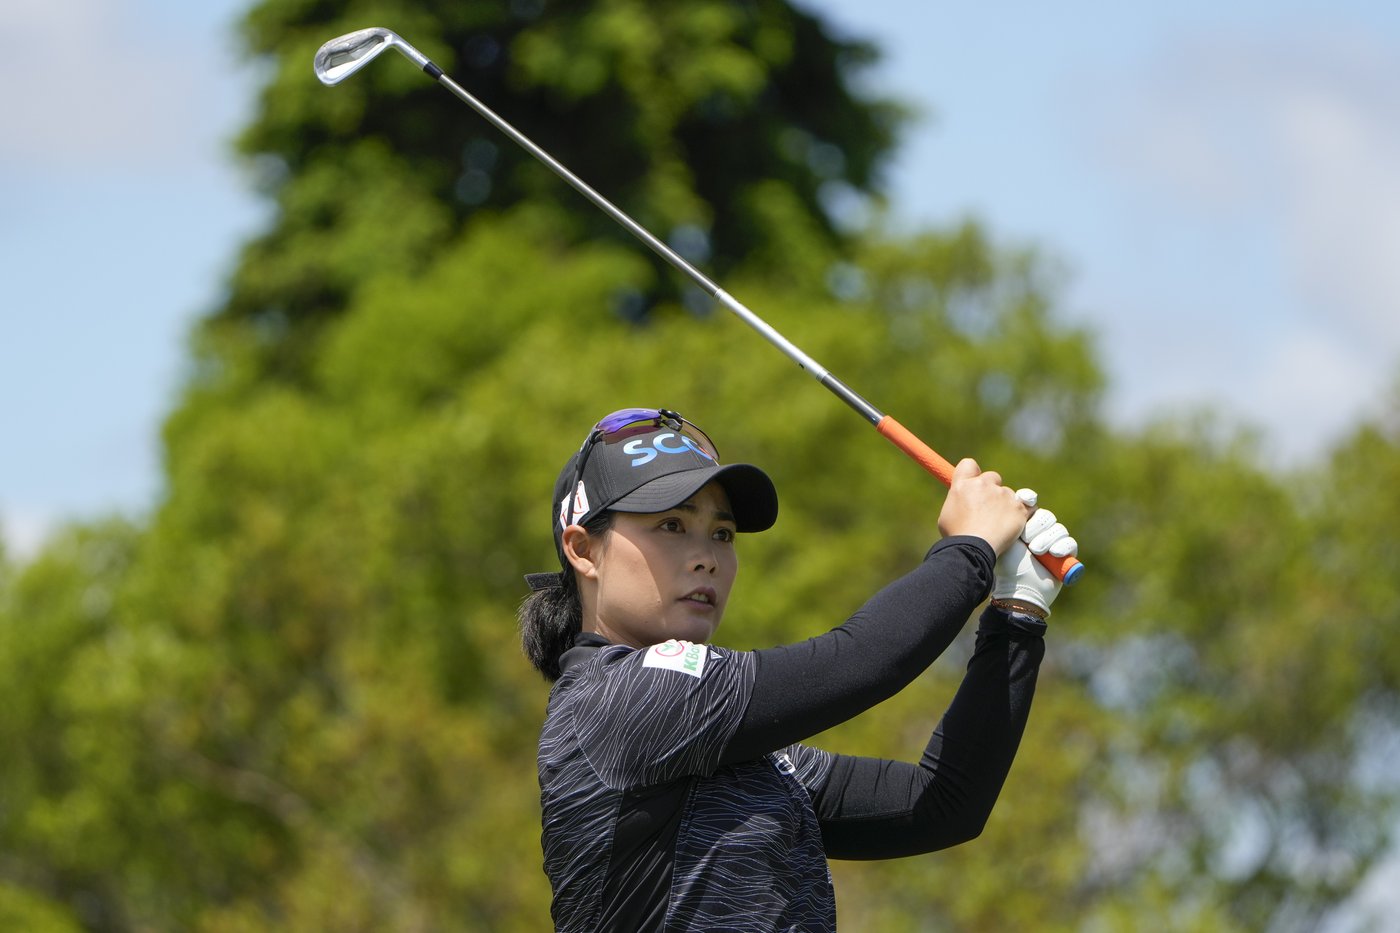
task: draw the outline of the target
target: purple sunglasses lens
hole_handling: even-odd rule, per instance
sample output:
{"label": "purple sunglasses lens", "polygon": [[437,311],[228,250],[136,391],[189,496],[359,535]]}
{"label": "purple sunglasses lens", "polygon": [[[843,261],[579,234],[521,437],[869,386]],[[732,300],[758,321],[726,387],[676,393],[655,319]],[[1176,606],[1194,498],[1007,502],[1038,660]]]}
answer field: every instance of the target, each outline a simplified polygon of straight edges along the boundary
{"label": "purple sunglasses lens", "polygon": [[606,434],[636,422],[658,419],[662,415],[657,409],[632,408],[616,411],[606,416],[595,425],[595,430],[601,430]]}
{"label": "purple sunglasses lens", "polygon": [[606,438],[610,436],[618,439],[651,430],[663,423],[679,423],[679,429],[698,440],[705,453],[713,459],[718,459],[718,452],[712,440],[697,426],[687,421],[676,412],[650,408],[630,408],[613,412],[596,423],[590,437],[600,436]]}

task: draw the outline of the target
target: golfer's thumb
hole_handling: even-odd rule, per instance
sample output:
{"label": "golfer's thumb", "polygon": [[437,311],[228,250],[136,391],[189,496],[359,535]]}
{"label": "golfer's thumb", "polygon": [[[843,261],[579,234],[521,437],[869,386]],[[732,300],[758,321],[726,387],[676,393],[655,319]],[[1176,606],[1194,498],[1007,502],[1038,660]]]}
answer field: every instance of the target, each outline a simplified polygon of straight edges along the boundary
{"label": "golfer's thumb", "polygon": [[963,458],[958,463],[954,469],[952,475],[952,480],[956,481],[960,479],[969,479],[980,475],[983,472],[977,462],[971,458]]}

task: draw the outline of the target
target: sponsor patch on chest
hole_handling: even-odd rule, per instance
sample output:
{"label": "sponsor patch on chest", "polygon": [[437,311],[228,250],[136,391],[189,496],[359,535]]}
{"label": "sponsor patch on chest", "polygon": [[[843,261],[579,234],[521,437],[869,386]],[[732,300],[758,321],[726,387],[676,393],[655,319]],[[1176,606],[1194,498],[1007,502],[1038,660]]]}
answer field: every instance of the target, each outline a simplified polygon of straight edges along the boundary
{"label": "sponsor patch on chest", "polygon": [[643,666],[647,667],[678,671],[698,678],[702,676],[708,653],[708,646],[684,641],[670,640],[664,643],[652,646],[646,650]]}

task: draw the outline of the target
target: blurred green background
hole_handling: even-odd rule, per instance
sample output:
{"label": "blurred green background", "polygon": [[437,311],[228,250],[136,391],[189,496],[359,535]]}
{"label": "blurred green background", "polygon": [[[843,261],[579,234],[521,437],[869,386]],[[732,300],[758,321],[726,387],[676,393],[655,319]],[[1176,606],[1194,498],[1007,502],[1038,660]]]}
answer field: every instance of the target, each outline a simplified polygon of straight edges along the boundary
{"label": "blurred green background", "polygon": [[[876,50],[833,38],[812,15],[781,2],[417,3],[267,0],[248,11],[241,37],[267,81],[238,149],[257,169],[274,221],[241,250],[224,304],[200,323],[189,350],[190,374],[164,428],[165,495],[149,519],[78,522],[25,560],[0,558],[0,929],[31,930],[540,930],[548,925],[548,885],[541,870],[534,745],[548,689],[521,656],[513,622],[525,572],[553,567],[548,498],[555,473],[597,415],[631,404],[674,406],[715,436],[726,459],[759,462],[774,477],[784,504],[774,531],[741,541],[742,575],[718,641],[743,649],[802,639],[839,623],[876,588],[915,563],[932,539],[941,489],[840,404],[501,135],[395,55],[332,90],[311,79],[311,55],[329,36],[384,21],[849,383],[951,457],[971,453],[1018,484],[1034,484],[1080,539],[1089,572],[1057,605],[1036,707],[1017,763],[985,835],[960,849],[909,860],[833,866],[843,930],[1301,930],[1322,927],[1392,842],[1400,599],[1400,395],[1305,473],[1268,468],[1249,434],[1203,417],[1124,433],[1102,417],[1104,378],[1092,336],[1064,320],[1058,267],[1034,249],[998,245],[975,223],[909,233],[872,219],[853,227],[828,195],[835,185],[879,203],[878,171],[897,143],[903,108],[860,92],[856,76]],[[814,743],[840,751],[914,759],[952,693],[970,646],[964,640],[909,690]]]}

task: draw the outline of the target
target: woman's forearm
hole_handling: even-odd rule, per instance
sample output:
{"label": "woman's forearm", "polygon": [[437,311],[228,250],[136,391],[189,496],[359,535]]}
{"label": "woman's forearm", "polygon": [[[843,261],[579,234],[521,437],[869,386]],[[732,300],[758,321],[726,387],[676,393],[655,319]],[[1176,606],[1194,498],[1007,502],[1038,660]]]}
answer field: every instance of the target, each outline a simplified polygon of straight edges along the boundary
{"label": "woman's forearm", "polygon": [[852,859],[891,858],[933,851],[973,839],[982,831],[1007,777],[1026,725],[1044,650],[1044,623],[1032,617],[989,609],[982,618],[975,652],[955,698],[932,735],[919,764],[839,755],[815,802],[829,857]]}
{"label": "woman's forearm", "polygon": [[742,723],[725,751],[725,762],[747,760],[800,741],[848,719],[895,694],[914,679],[946,649],[990,590],[995,560],[992,548],[979,538],[948,538],[933,547],[921,565],[881,590],[840,627],[804,642],[755,652],[755,683]]}

